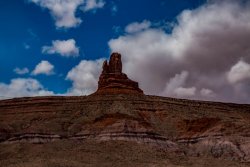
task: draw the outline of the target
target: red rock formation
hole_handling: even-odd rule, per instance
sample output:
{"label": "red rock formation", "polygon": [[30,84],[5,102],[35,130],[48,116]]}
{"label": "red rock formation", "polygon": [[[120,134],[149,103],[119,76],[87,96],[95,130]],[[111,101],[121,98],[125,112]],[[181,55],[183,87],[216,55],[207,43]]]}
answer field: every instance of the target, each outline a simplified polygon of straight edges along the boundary
{"label": "red rock formation", "polygon": [[[138,163],[145,162],[156,162],[158,166],[168,166],[168,163],[173,162],[174,166],[189,166],[194,164],[197,166],[204,166],[204,162],[217,162],[209,166],[236,166],[249,167],[250,159],[250,105],[243,105],[227,103],[222,103],[195,101],[154,96],[137,96],[129,94],[115,95],[117,94],[105,95],[99,94],[94,96],[56,97],[30,97],[5,100],[0,100],[0,166],[8,167],[13,165],[8,164],[21,164],[21,166],[36,166],[36,163],[31,165],[27,163],[27,157],[34,160],[38,157],[42,157],[41,161],[35,161],[41,166],[55,166],[55,161],[50,161],[52,156],[58,155],[57,160],[72,163],[72,159],[77,160],[79,164],[69,164],[68,166],[85,166],[89,159],[91,152],[92,161],[95,163],[100,155],[104,157],[99,163],[92,166],[97,166],[102,163],[104,159],[113,163],[106,166],[121,166],[121,158],[125,157],[129,164],[124,166],[131,166],[131,159],[137,166],[145,166],[145,163],[141,165]],[[133,159],[137,154],[142,156],[145,159]],[[149,155],[149,157],[154,156],[151,161],[144,157]],[[171,154],[173,161],[167,159]],[[114,153],[113,155],[107,158],[110,153]],[[45,165],[40,163],[48,161]],[[154,157],[159,157],[157,161]],[[155,153],[161,153],[159,156]],[[57,166],[65,166],[64,164]],[[152,152],[148,151],[156,150]]]}
{"label": "red rock formation", "polygon": [[121,55],[118,53],[112,53],[109,63],[105,60],[103,64],[103,70],[99,78],[98,86],[98,90],[94,93],[97,94],[143,94],[143,91],[139,88],[138,83],[129,79],[126,74],[122,73],[122,66]]}

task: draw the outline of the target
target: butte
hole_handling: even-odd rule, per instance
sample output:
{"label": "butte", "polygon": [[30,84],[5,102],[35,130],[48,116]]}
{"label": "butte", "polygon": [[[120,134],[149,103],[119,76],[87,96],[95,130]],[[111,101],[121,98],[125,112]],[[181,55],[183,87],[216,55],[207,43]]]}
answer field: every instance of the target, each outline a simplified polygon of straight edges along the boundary
{"label": "butte", "polygon": [[98,84],[98,88],[96,92],[93,94],[143,94],[143,92],[139,87],[138,82],[132,81],[132,80],[128,78],[126,74],[122,72],[122,67],[121,54],[117,53],[112,53],[110,57],[110,59],[108,63],[106,59],[103,63],[102,70],[102,72],[99,78]]}

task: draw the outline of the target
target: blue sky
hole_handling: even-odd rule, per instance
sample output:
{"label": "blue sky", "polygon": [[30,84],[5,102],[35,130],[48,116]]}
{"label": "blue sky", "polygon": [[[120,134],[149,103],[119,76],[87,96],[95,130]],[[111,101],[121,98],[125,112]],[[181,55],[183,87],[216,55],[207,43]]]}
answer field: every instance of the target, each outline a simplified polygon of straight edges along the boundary
{"label": "blue sky", "polygon": [[[108,58],[111,52],[116,51],[123,53],[124,71],[128,73],[131,78],[138,81],[147,94],[151,94],[184,98],[240,102],[248,102],[248,95],[239,95],[243,92],[250,92],[248,84],[250,76],[246,73],[250,72],[249,58],[249,47],[245,38],[249,37],[249,19],[248,1],[164,0],[78,0],[14,0],[0,2],[0,56],[0,97],[11,97],[45,95],[74,95],[89,94],[95,90],[102,61]],[[236,44],[234,50],[216,48],[215,40],[221,45],[220,41],[228,41],[227,46]],[[232,53],[229,59],[225,58],[224,54]],[[206,56],[211,54],[224,56]],[[210,60],[214,68],[211,69]],[[220,82],[217,78],[224,78]],[[222,62],[216,66],[216,62]],[[215,83],[209,83],[212,79]],[[225,32],[225,26],[228,27]],[[146,76],[143,72],[147,72]]]}

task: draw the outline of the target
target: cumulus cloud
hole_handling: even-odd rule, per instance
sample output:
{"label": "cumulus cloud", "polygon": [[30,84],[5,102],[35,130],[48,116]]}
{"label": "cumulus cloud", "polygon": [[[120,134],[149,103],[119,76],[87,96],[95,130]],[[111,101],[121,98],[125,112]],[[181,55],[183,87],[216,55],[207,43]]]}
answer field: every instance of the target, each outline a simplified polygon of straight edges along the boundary
{"label": "cumulus cloud", "polygon": [[50,11],[50,13],[55,21],[55,24],[57,28],[70,28],[78,26],[82,21],[82,18],[76,17],[75,13],[81,5],[85,10],[84,11],[94,10],[98,8],[102,8],[104,6],[104,2],[99,0],[51,0],[28,0]]}
{"label": "cumulus cloud", "polygon": [[142,21],[144,22],[135,22],[130,24],[125,27],[125,31],[128,33],[133,33],[141,31],[147,29],[151,26],[151,22],[147,20]]}
{"label": "cumulus cloud", "polygon": [[66,79],[72,81],[72,88],[69,89],[67,94],[72,95],[84,95],[92,93],[97,89],[98,78],[100,74],[103,61],[105,60],[103,59],[97,59],[99,60],[94,60],[86,61],[88,60],[83,60],[76,66],[69,71],[67,75]]}
{"label": "cumulus cloud", "polygon": [[25,67],[26,68],[17,68],[19,67],[15,68],[13,71],[17,74],[22,75],[29,73],[29,69]]}
{"label": "cumulus cloud", "polygon": [[202,88],[200,91],[201,96],[206,97],[214,97],[215,95],[215,93],[211,90],[206,88]]}
{"label": "cumulus cloud", "polygon": [[174,91],[178,88],[182,87],[185,83],[187,79],[188,75],[188,72],[187,71],[183,71],[179,74],[176,74],[172,79],[171,77],[169,81],[166,85],[166,87],[164,91],[162,92],[168,94],[173,94]]}
{"label": "cumulus cloud", "polygon": [[59,54],[64,57],[75,57],[79,56],[79,47],[76,46],[76,43],[74,39],[71,39],[67,40],[58,40],[52,41],[52,46],[43,46],[42,49],[42,53],[51,54]]}
{"label": "cumulus cloud", "polygon": [[86,12],[87,11],[95,9],[102,8],[104,7],[105,3],[103,0],[86,0],[85,3],[85,7],[84,5],[82,9],[84,9],[82,10]]}
{"label": "cumulus cloud", "polygon": [[174,93],[175,93],[177,97],[191,97],[195,95],[196,88],[194,87],[186,88],[180,87],[176,89],[175,89]]}
{"label": "cumulus cloud", "polygon": [[0,83],[0,99],[4,99],[16,97],[33,96],[44,96],[51,95],[55,94],[51,91],[46,90],[41,84],[40,82],[34,79],[30,78],[15,78],[14,80],[13,78],[9,84],[4,83]]}
{"label": "cumulus cloud", "polygon": [[45,8],[49,10],[55,22],[56,27],[61,28],[68,28],[75,27],[81,23],[82,21],[81,19],[75,16],[75,13],[79,5],[80,5],[85,1],[81,0],[29,0],[34,3],[35,3],[43,8]]}
{"label": "cumulus cloud", "polygon": [[43,74],[47,75],[51,75],[54,74],[54,65],[53,65],[49,62],[44,60],[42,61],[38,64],[37,64],[35,68],[32,72],[33,75]]}
{"label": "cumulus cloud", "polygon": [[187,97],[194,96],[196,91],[196,88],[194,87],[186,88],[184,87],[186,83],[187,79],[187,78],[189,74],[187,71],[183,71],[179,74],[177,74],[172,78],[170,78],[169,82],[166,83],[166,87],[165,88],[161,94],[161,95],[165,96],[164,95],[175,97]]}
{"label": "cumulus cloud", "polygon": [[[124,71],[133,79],[138,81],[145,93],[152,94],[170,96],[178,96],[187,98],[198,99],[228,101],[232,102],[249,103],[250,95],[242,92],[249,92],[249,84],[248,65],[250,61],[250,5],[239,1],[213,1],[205,4],[193,10],[185,10],[178,16],[171,33],[166,32],[160,28],[148,28],[132,33],[125,34],[115,39],[109,40],[109,45],[112,51],[120,52],[123,56]],[[171,84],[177,79],[179,84],[170,91]],[[235,83],[241,81],[241,87],[236,90]],[[241,62],[237,64],[243,58],[245,63]]]}
{"label": "cumulus cloud", "polygon": [[234,83],[232,84],[243,81],[247,79],[250,79],[250,64],[247,63],[241,60],[239,62],[234,65],[233,65],[228,74],[228,78],[229,82]]}

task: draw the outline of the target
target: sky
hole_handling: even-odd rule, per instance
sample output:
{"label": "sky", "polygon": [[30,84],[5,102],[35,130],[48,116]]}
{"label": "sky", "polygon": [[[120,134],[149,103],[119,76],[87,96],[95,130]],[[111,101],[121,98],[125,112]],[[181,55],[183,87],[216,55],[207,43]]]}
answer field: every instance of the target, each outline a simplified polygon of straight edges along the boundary
{"label": "sky", "polygon": [[242,103],[250,103],[250,0],[245,0],[13,0],[0,2],[0,99],[29,96],[68,95],[87,95],[93,93],[96,89],[103,61],[108,58],[112,52],[118,52],[122,54],[123,70],[130,78],[138,82],[145,94],[190,99]]}

